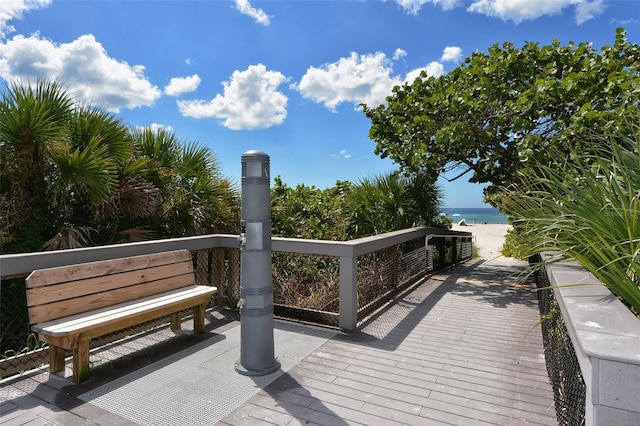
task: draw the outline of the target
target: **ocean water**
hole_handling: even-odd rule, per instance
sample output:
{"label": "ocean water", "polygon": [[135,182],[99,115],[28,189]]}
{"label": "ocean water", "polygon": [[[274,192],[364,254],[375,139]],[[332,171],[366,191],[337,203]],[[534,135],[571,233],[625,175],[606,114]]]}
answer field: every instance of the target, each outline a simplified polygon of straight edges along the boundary
{"label": "ocean water", "polygon": [[464,218],[467,224],[481,224],[485,223],[490,224],[506,224],[508,223],[506,218],[498,209],[490,207],[485,208],[443,208],[441,212],[450,217],[455,225],[457,223]]}

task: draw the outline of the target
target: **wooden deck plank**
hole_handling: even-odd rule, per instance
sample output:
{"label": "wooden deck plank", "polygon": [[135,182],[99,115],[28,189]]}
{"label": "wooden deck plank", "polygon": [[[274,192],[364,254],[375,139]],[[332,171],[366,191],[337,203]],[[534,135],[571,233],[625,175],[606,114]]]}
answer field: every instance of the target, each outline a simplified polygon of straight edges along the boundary
{"label": "wooden deck plank", "polygon": [[[338,407],[324,407],[324,409],[318,406],[312,407],[302,406],[282,400],[275,400],[270,396],[265,396],[260,394],[251,398],[251,403],[282,413],[287,413],[299,420],[306,422],[311,422],[320,425],[346,425],[344,418],[352,418],[358,415],[358,411],[344,408],[339,410],[340,415],[330,408],[336,409]],[[375,422],[368,423],[362,421],[355,424],[370,425],[379,424]],[[379,421],[384,419],[373,419]],[[365,418],[365,415],[360,416]]]}
{"label": "wooden deck plank", "polygon": [[[536,368],[545,360],[537,360],[534,362],[530,359],[525,360],[511,359],[497,359],[493,357],[489,359],[482,359],[468,352],[460,355],[455,354],[451,351],[447,352],[441,351],[435,351],[430,346],[428,350],[413,350],[399,349],[391,353],[384,355],[399,362],[416,362],[426,365],[430,365],[434,368],[441,368],[443,364],[462,366],[469,366],[471,363],[479,368],[498,371],[530,372],[532,367]],[[362,348],[361,353],[379,356],[378,353],[369,348]],[[323,352],[316,355],[322,356]]]}
{"label": "wooden deck plank", "polygon": [[[485,373],[503,376],[506,370],[498,365],[494,366],[488,366],[482,363],[477,363],[472,359],[467,359],[467,362],[460,362],[456,360],[448,360],[444,358],[440,358],[437,360],[427,356],[422,357],[400,356],[396,356],[398,350],[393,354],[385,354],[371,353],[365,348],[355,353],[335,348],[325,347],[326,352],[321,352],[317,354],[337,361],[346,356],[352,356],[363,363],[370,362],[411,370],[411,365],[415,365],[418,368],[426,367],[432,370],[438,370],[445,369],[445,364],[450,371],[456,368],[476,371],[480,374]],[[535,373],[531,373],[531,368],[522,368],[518,369],[508,369],[511,373],[512,377],[516,377],[526,379],[548,381],[546,375],[541,376]],[[383,361],[379,360],[381,355],[388,357]]]}
{"label": "wooden deck plank", "polygon": [[293,390],[293,392],[300,392],[307,393],[315,398],[322,401],[344,406],[353,409],[360,410],[367,403],[372,403],[384,407],[392,408],[401,411],[412,414],[419,414],[421,409],[421,405],[415,402],[410,402],[403,398],[394,398],[392,392],[387,392],[383,394],[378,394],[372,391],[365,386],[359,388],[355,387],[350,388],[335,384],[335,382],[329,383],[311,378],[303,374],[300,374],[294,377],[301,387]]}
{"label": "wooden deck plank", "polygon": [[[535,368],[545,362],[539,351],[532,356],[521,354],[508,357],[493,350],[488,354],[475,351],[464,350],[455,345],[443,345],[439,342],[436,344],[431,344],[425,347],[425,345],[402,345],[387,356],[392,356],[396,355],[428,360],[436,362],[449,361],[447,362],[458,361],[468,363],[472,359],[474,363],[481,365],[496,365],[504,367],[506,369],[518,369],[524,366],[528,369]],[[377,345],[371,345],[367,348],[363,347],[363,350],[378,349]]]}
{"label": "wooden deck plank", "polygon": [[219,424],[238,426],[248,425],[255,426],[287,425],[294,419],[291,415],[284,412],[274,410],[254,404],[251,404],[251,409],[244,412],[235,412],[230,415],[225,417]]}
{"label": "wooden deck plank", "polygon": [[476,412],[480,412],[484,413],[482,417],[488,421],[495,421],[486,413],[499,415],[503,419],[500,423],[516,423],[528,422],[551,425],[558,423],[554,416],[550,416],[540,413],[539,407],[533,407],[522,404],[512,404],[506,399],[495,400],[491,402],[481,401],[476,399],[434,391],[430,396],[430,402],[437,401],[444,403],[446,406],[459,408],[462,407],[470,409]]}
{"label": "wooden deck plank", "polygon": [[551,397],[543,397],[527,394],[516,393],[507,390],[478,386],[470,386],[468,382],[452,381],[443,382],[439,377],[438,382],[430,382],[415,380],[392,381],[372,376],[365,376],[355,373],[351,374],[347,371],[337,372],[329,366],[322,364],[316,364],[309,358],[298,367],[309,370],[321,370],[328,374],[334,374],[338,377],[332,383],[364,390],[374,393],[378,392],[385,396],[389,392],[400,395],[407,401],[413,401],[417,403],[434,391],[456,395],[491,403],[497,403],[504,400],[510,405],[517,405],[531,411],[545,410],[554,403]]}
{"label": "wooden deck plank", "polygon": [[[544,360],[535,290],[528,287],[506,286],[501,283],[513,283],[514,266],[498,267],[474,264],[471,268],[459,268],[443,281],[428,280],[365,323],[360,331],[336,337],[323,345],[288,372],[299,387],[278,392],[268,386],[261,397],[260,404],[277,406],[285,394],[312,397],[315,401],[304,409],[339,415],[346,422],[330,424],[358,424],[362,419],[354,416],[354,410],[392,424],[426,425],[431,424],[469,425],[474,424],[556,424],[552,393]],[[315,418],[306,410],[305,421],[330,421],[326,418]],[[483,285],[481,280],[492,275],[491,285]],[[288,411],[298,420],[297,411]],[[245,407],[241,406],[236,412],[244,413]],[[371,420],[368,424],[382,424]]]}

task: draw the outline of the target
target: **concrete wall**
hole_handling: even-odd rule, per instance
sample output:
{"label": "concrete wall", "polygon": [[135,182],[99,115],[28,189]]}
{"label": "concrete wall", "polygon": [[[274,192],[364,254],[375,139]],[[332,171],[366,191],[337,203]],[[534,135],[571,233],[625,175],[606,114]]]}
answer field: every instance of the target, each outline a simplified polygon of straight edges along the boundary
{"label": "concrete wall", "polygon": [[[587,388],[585,420],[587,425],[640,425],[640,321],[601,283],[591,274],[576,263],[569,262],[546,265],[546,271],[556,297],[577,355]],[[577,284],[581,285],[568,287]]]}

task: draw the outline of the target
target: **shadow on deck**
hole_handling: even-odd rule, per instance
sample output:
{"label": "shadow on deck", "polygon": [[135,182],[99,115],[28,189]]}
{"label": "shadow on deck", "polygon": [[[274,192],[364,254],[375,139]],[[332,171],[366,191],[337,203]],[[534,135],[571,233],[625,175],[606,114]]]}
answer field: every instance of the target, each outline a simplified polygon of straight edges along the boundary
{"label": "shadow on deck", "polygon": [[92,379],[78,386],[69,381],[70,371],[63,378],[40,369],[2,382],[0,424],[100,424],[104,425],[151,424],[200,425],[222,424],[281,425],[306,424],[334,425],[523,424],[556,424],[552,391],[546,375],[535,288],[519,282],[518,276],[526,264],[505,260],[476,260],[423,280],[366,320],[356,333],[345,333],[276,320],[275,340],[276,354],[283,368],[265,377],[246,377],[235,373],[234,363],[239,358],[240,328],[234,312],[210,312],[205,335],[192,336],[186,330],[170,339],[165,329],[109,345],[92,354]]}

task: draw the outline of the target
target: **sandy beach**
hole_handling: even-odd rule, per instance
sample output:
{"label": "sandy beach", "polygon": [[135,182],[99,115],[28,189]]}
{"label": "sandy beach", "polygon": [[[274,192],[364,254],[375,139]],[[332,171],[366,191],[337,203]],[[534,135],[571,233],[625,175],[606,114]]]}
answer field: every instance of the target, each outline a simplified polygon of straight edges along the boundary
{"label": "sandy beach", "polygon": [[467,232],[471,232],[474,238],[474,243],[478,248],[480,257],[491,260],[501,256],[501,250],[507,230],[511,228],[511,225],[505,224],[476,224],[463,226],[457,225],[452,225],[452,230]]}

